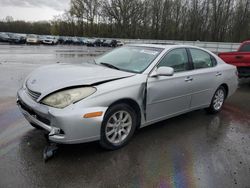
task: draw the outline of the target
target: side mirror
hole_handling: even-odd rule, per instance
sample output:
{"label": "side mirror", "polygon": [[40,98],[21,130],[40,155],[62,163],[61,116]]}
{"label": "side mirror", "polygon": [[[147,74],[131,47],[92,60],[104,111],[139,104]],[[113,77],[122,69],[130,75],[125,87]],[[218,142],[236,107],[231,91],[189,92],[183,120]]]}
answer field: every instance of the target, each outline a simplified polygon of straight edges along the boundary
{"label": "side mirror", "polygon": [[160,67],[154,71],[151,75],[151,77],[164,76],[173,76],[174,74],[174,69],[170,67]]}

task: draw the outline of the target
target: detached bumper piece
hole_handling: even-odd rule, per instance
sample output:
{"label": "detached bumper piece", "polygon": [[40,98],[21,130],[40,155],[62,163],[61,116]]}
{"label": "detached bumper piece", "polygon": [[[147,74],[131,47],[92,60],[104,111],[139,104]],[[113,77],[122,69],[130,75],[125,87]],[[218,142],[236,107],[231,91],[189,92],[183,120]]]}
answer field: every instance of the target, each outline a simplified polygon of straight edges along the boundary
{"label": "detached bumper piece", "polygon": [[44,148],[43,155],[44,162],[46,162],[53,157],[54,157],[58,150],[58,145],[55,143],[49,143],[49,145]]}

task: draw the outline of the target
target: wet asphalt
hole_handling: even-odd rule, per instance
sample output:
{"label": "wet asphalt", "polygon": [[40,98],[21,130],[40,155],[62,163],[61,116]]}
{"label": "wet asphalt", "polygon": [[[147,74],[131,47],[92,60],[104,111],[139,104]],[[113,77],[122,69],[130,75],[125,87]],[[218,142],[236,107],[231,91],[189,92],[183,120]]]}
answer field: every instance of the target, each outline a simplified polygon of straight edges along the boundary
{"label": "wet asphalt", "polygon": [[119,150],[110,152],[104,150],[99,147],[98,142],[75,145],[60,145],[56,156],[45,164],[43,160],[43,151],[47,143],[42,131],[33,129],[23,117],[15,104],[15,96],[25,77],[34,69],[44,65],[56,63],[80,63],[91,60],[95,56],[111,49],[105,48],[91,48],[76,46],[58,47],[44,46],[18,46],[0,45],[0,187],[111,187],[143,187],[157,187],[162,188],[173,187],[180,188],[185,187],[210,188],[233,187],[250,188],[250,80],[246,79],[240,81],[239,89],[232,97],[227,100],[221,113],[216,115],[209,115],[203,110],[196,111],[149,126],[138,131],[130,143],[125,147]]}

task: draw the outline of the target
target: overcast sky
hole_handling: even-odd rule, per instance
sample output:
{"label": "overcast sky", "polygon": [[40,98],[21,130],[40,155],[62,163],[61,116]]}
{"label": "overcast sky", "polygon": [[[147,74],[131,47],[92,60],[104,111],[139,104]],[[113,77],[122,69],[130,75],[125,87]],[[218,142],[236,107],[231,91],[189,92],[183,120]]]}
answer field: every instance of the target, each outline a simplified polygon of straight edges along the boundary
{"label": "overcast sky", "polygon": [[49,20],[53,19],[54,16],[61,14],[67,9],[69,8],[69,4],[70,0],[0,0],[0,20],[4,19],[7,16],[11,16],[16,20],[36,21],[41,20]]}

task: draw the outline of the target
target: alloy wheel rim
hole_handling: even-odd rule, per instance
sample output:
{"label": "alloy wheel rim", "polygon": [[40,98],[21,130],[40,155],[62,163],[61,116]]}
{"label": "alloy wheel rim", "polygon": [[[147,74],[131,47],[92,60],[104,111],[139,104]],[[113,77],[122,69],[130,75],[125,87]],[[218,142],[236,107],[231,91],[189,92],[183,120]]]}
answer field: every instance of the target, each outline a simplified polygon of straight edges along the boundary
{"label": "alloy wheel rim", "polygon": [[124,111],[119,111],[115,113],[109,118],[105,131],[105,134],[107,139],[110,143],[118,145],[122,143],[128,136],[131,130],[132,126],[132,118],[130,114],[128,112]]}
{"label": "alloy wheel rim", "polygon": [[217,91],[214,98],[213,105],[215,110],[220,110],[223,105],[225,97],[224,91],[221,89]]}

